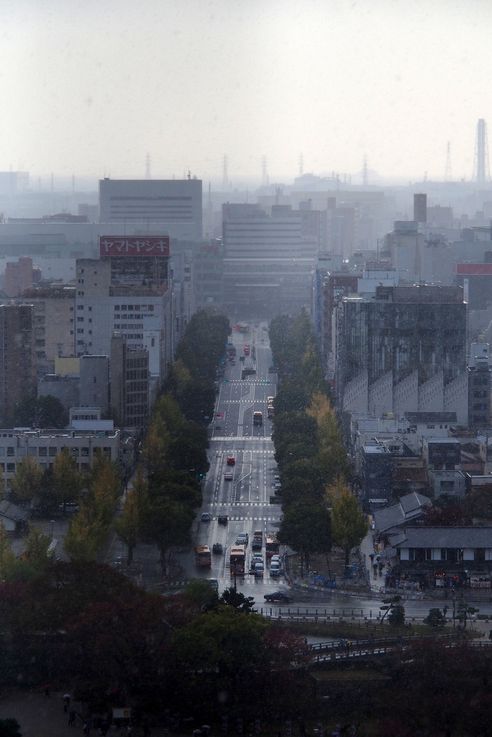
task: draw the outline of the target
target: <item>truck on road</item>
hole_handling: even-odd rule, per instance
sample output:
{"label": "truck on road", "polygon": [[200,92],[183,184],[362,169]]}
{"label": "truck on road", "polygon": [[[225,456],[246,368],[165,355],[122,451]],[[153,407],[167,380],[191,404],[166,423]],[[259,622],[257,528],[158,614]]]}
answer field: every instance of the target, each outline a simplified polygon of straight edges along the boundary
{"label": "truck on road", "polygon": [[245,572],[245,561],[246,557],[244,545],[233,545],[230,550],[230,570],[231,576],[244,576]]}

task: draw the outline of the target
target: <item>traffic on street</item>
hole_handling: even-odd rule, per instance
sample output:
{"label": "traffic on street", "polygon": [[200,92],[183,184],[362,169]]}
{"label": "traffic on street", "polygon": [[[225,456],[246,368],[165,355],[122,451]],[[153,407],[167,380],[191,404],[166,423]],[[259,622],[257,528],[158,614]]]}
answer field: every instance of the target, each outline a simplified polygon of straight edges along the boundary
{"label": "traffic on street", "polygon": [[264,597],[289,588],[285,582],[282,551],[276,540],[281,514],[278,494],[280,485],[275,461],[272,435],[273,402],[276,392],[277,377],[273,366],[266,321],[253,324],[242,323],[233,327],[228,346],[225,365],[219,369],[217,383],[218,392],[213,421],[210,427],[209,470],[203,488],[203,506],[197,520],[194,555],[185,562],[187,577],[200,577],[217,581],[219,593],[233,585],[247,596],[253,596],[258,607],[265,601]]}

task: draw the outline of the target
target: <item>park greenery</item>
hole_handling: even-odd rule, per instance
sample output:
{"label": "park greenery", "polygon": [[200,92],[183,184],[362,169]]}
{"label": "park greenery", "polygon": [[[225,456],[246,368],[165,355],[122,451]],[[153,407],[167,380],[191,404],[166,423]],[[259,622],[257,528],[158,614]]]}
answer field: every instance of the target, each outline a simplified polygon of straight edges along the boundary
{"label": "park greenery", "polygon": [[307,314],[303,312],[295,317],[283,315],[272,320],[270,327],[270,340],[274,362],[279,375],[279,388],[276,398],[273,437],[281,482],[283,517],[279,533],[279,540],[295,549],[300,557],[301,575],[310,564],[311,555],[330,552],[332,545],[342,548],[348,565],[351,550],[359,544],[367,530],[366,520],[347,483],[350,476],[350,467],[336,415],[331,405],[329,388],[324,379],[320,357]]}

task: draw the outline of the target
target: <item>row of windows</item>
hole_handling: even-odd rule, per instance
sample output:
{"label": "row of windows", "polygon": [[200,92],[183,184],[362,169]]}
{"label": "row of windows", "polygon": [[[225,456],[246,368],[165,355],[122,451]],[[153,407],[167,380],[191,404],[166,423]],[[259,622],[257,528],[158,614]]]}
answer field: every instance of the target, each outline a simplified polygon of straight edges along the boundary
{"label": "row of windows", "polygon": [[[27,454],[30,456],[43,458],[46,457],[54,458],[61,452],[61,448],[54,446],[45,446],[31,447],[33,446],[27,448]],[[68,448],[73,457],[90,457],[90,448],[87,446]],[[7,448],[0,446],[0,457],[13,457],[16,455],[15,448],[10,446]],[[101,452],[106,456],[110,458],[111,456],[111,447],[105,447],[101,448],[93,448],[94,452]]]}
{"label": "row of windows", "polygon": [[135,305],[129,304],[131,305],[115,305],[114,308],[115,311],[138,311],[136,312],[143,311],[150,311],[150,312],[154,311],[154,305]]}

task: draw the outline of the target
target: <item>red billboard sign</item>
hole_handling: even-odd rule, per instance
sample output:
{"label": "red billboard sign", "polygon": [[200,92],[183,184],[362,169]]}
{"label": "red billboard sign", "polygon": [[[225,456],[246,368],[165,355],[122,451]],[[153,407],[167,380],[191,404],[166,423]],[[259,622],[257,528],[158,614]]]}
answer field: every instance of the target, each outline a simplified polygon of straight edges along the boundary
{"label": "red billboard sign", "polygon": [[492,263],[480,263],[476,264],[470,263],[457,263],[457,275],[464,276],[471,276],[492,275]]}
{"label": "red billboard sign", "polygon": [[100,257],[108,256],[112,257],[119,256],[129,256],[133,257],[138,256],[169,257],[169,236],[100,236]]}

